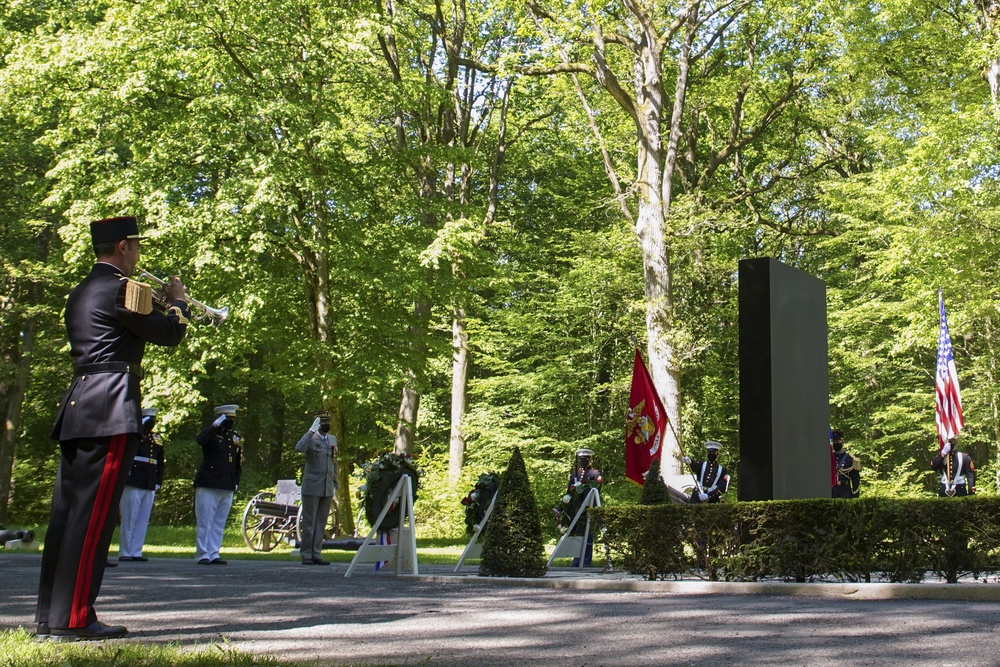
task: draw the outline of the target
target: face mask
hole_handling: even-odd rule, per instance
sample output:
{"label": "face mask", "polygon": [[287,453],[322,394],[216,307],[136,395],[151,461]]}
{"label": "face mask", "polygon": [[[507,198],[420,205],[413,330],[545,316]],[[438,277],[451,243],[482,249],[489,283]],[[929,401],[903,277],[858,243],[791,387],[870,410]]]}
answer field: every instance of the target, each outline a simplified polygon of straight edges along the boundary
{"label": "face mask", "polygon": [[707,457],[708,461],[713,462],[717,460],[718,456],[718,452],[717,452],[713,450],[709,450],[707,453]]}
{"label": "face mask", "polygon": [[833,447],[834,451],[838,452],[842,451],[843,447],[844,447],[844,443],[840,442],[834,442]]}
{"label": "face mask", "polygon": [[152,432],[154,427],[155,422],[155,418],[147,418],[143,424],[144,432],[148,434]]}
{"label": "face mask", "polygon": [[320,431],[325,434],[329,432],[330,430],[330,424],[326,423],[322,423],[320,427]]}
{"label": "face mask", "polygon": [[228,417],[222,422],[222,427],[227,429],[231,429],[233,427],[234,421],[232,418]]}

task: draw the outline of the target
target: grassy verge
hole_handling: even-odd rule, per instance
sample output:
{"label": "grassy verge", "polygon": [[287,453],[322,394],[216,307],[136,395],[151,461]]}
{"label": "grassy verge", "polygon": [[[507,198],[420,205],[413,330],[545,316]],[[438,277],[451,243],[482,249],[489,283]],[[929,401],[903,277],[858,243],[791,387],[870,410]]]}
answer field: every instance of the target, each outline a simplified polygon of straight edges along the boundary
{"label": "grassy verge", "polygon": [[[149,526],[143,552],[144,556],[158,558],[195,558],[195,526]],[[224,558],[250,560],[297,561],[299,557],[296,549],[283,542],[270,552],[256,552],[246,546],[239,527],[226,528],[223,541],[222,554]],[[466,539],[426,539],[417,537],[418,562],[422,564],[456,565],[466,545]],[[322,553],[325,559],[335,562],[349,563],[354,557],[355,551],[326,550]],[[118,533],[116,529],[109,552],[109,558],[116,559],[119,550]],[[43,544],[46,526],[35,527],[36,541]],[[552,564],[556,567],[568,566],[571,559],[559,558]],[[478,565],[478,559],[466,559],[462,567],[469,568]],[[555,543],[551,541],[544,546],[549,553],[554,548]]]}
{"label": "grassy verge", "polygon": [[[158,558],[195,558],[195,526],[149,526],[143,552],[144,556]],[[299,557],[296,549],[283,542],[270,552],[256,552],[246,546],[239,528],[226,528],[223,541],[222,553],[225,558],[252,560],[297,561]],[[466,544],[465,539],[417,539],[418,562],[429,564],[456,565]],[[355,551],[326,550],[322,553],[327,560],[349,563],[354,556]],[[109,552],[110,559],[116,559],[118,552],[118,534],[116,530]],[[36,541],[40,544],[44,542],[45,526],[34,528],[36,535]],[[466,560],[467,565],[477,564],[479,560]]]}
{"label": "grassy verge", "polygon": [[[0,663],[6,667],[319,667],[324,663],[316,662],[292,662],[240,651],[224,643],[206,645],[193,650],[182,649],[173,645],[152,645],[121,641],[67,644],[48,642],[36,643],[31,635],[22,630],[10,631],[0,631]],[[355,663],[353,667],[365,667],[365,663]],[[381,663],[379,667],[389,667]]]}

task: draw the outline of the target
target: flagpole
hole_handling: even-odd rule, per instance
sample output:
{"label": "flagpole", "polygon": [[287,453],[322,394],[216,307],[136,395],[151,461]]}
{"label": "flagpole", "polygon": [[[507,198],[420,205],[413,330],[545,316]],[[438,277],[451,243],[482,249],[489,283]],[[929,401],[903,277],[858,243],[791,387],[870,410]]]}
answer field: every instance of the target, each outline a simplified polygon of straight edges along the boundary
{"label": "flagpole", "polygon": [[[666,415],[666,422],[674,436],[678,446],[682,466],[686,465],[683,461],[685,454],[682,442],[680,437],[668,415]],[[704,492],[700,483],[692,468],[688,466],[689,473],[691,475],[696,487],[700,494]]]}
{"label": "flagpole", "polygon": [[[950,452],[945,457],[945,477],[947,481],[945,488],[946,494],[952,486],[952,470]],[[943,307],[943,288],[939,287],[938,291],[939,303],[939,315]],[[943,446],[941,446],[942,450]]]}

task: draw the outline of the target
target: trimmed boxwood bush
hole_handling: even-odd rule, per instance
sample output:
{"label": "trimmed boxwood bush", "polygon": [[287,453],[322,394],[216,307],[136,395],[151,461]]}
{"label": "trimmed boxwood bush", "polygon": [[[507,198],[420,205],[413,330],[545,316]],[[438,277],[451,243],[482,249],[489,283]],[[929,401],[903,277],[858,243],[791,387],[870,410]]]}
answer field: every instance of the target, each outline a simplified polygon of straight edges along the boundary
{"label": "trimmed boxwood bush", "polygon": [[656,505],[666,503],[670,501],[669,493],[666,485],[661,476],[660,458],[654,458],[651,462],[649,470],[646,476],[645,484],[641,488],[638,501],[639,505]]}
{"label": "trimmed boxwood bush", "polygon": [[543,577],[547,569],[538,510],[520,450],[515,447],[506,471],[502,476],[496,494],[496,501],[485,532],[479,571],[480,576],[521,577]]}
{"label": "trimmed boxwood bush", "polygon": [[964,576],[1000,571],[1000,498],[978,496],[965,498],[904,499],[866,498],[845,501],[824,499],[688,505],[624,506],[591,509],[608,525],[607,540],[617,562],[629,571],[655,579],[692,575],[714,579],[739,580],[778,579],[804,582],[816,580],[862,582],[877,580],[897,582],[921,582],[929,573],[952,583]]}

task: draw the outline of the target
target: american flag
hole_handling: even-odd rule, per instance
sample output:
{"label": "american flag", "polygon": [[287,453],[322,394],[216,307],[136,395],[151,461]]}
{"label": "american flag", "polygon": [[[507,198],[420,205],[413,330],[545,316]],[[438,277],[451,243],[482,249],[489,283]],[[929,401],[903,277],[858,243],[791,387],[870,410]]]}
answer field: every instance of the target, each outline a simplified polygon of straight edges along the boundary
{"label": "american flag", "polygon": [[936,382],[936,397],[935,408],[937,432],[939,436],[939,446],[943,447],[949,438],[956,436],[964,424],[960,394],[960,389],[947,322],[942,293],[939,289],[940,332],[939,330]]}

